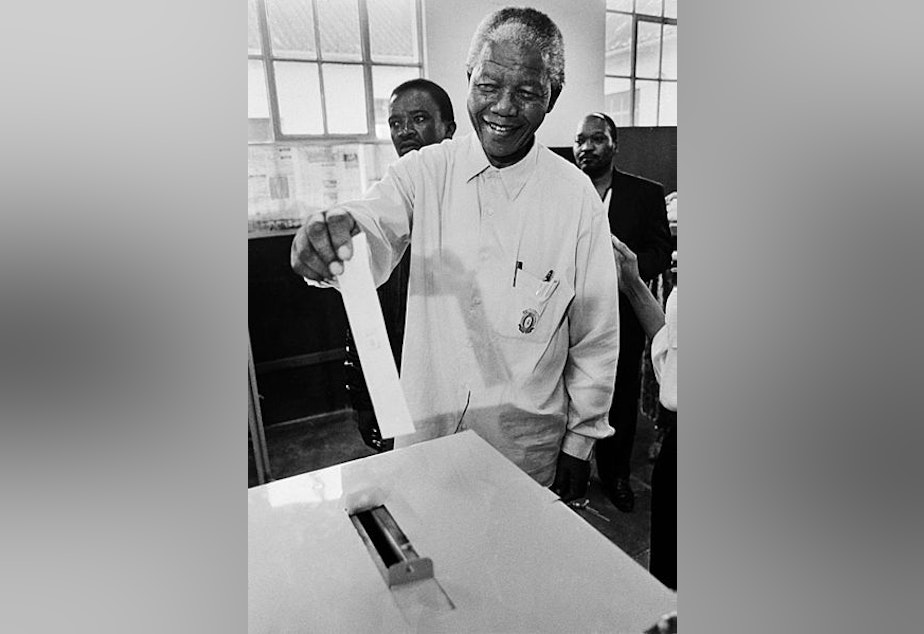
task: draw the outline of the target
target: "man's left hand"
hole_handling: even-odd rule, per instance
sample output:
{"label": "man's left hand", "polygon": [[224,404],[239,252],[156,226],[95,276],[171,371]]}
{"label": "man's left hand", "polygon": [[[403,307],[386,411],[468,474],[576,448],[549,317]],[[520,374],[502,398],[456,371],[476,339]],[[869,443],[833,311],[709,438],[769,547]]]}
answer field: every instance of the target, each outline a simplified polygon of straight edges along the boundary
{"label": "man's left hand", "polygon": [[563,502],[567,502],[585,496],[590,474],[590,462],[569,455],[560,451],[558,458],[555,477],[551,490],[559,496]]}

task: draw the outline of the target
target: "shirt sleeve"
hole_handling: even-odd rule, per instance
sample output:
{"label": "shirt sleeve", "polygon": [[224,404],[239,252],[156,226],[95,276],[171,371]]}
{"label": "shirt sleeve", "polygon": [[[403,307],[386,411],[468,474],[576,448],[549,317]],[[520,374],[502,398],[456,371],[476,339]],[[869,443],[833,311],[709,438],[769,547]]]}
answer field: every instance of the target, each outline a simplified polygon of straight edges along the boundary
{"label": "shirt sleeve", "polygon": [[351,213],[368,240],[373,278],[377,287],[384,283],[400,261],[410,241],[414,201],[420,164],[418,152],[410,152],[388,168],[383,179],[372,186],[361,200],[338,205]]}
{"label": "shirt sleeve", "polygon": [[665,325],[657,332],[652,340],[651,351],[652,364],[659,386],[659,398],[662,405],[670,411],[677,411],[677,314],[676,307],[677,303],[676,286],[668,298]]}
{"label": "shirt sleeve", "polygon": [[596,194],[589,187],[583,198],[581,213],[582,220],[577,243],[575,266],[575,296],[569,311],[569,351],[564,372],[564,381],[569,400],[567,429],[562,442],[562,451],[579,459],[588,460],[595,440],[613,435],[613,431],[608,422],[608,412],[612,401],[619,350],[619,326],[617,274],[606,213]]}

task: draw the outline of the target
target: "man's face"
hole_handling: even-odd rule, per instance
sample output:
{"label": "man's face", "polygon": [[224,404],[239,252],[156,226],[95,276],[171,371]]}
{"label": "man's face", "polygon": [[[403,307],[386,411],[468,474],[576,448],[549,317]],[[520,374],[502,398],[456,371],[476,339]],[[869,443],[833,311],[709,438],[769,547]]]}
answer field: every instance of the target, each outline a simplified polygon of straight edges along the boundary
{"label": "man's face", "polygon": [[606,123],[602,118],[595,116],[588,116],[583,120],[576,133],[573,148],[574,158],[579,168],[592,178],[598,177],[611,169],[616,149],[616,145]]}
{"label": "man's face", "polygon": [[436,104],[427,92],[417,89],[410,89],[393,96],[389,104],[389,113],[388,122],[392,141],[399,157],[413,150],[451,138],[454,127],[444,122]]}
{"label": "man's face", "polygon": [[531,147],[534,135],[552,106],[550,85],[547,70],[538,49],[528,46],[519,46],[509,42],[485,44],[470,76],[467,106],[472,125],[491,164],[499,168],[514,164],[526,155]]}

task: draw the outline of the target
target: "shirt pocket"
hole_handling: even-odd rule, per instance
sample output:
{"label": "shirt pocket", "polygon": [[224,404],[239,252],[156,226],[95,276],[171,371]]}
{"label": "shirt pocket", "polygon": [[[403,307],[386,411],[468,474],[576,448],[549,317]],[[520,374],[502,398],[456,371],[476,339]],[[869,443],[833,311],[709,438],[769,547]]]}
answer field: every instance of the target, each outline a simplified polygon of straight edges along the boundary
{"label": "shirt pocket", "polygon": [[566,280],[557,278],[546,281],[541,280],[527,271],[521,269],[517,271],[516,286],[512,287],[502,303],[496,322],[496,330],[501,337],[528,343],[546,344],[552,337],[565,314],[574,296],[574,290]]}

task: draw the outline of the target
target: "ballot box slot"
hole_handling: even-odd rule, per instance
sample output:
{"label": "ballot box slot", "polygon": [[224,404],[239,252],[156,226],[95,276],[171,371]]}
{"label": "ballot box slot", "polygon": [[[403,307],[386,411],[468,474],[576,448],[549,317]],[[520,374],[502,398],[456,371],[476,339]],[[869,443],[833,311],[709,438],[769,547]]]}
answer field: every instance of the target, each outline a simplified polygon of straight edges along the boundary
{"label": "ballot box slot", "polygon": [[407,537],[384,505],[350,513],[350,519],[389,587],[404,583],[433,577],[433,564],[429,558],[419,556]]}
{"label": "ballot box slot", "polygon": [[[387,567],[406,560],[407,556],[397,542],[397,538],[391,533],[376,515],[375,516],[372,510],[358,513],[356,517],[369,537],[373,547]],[[380,506],[376,511],[381,510]]]}
{"label": "ballot box slot", "polygon": [[455,605],[434,576],[433,563],[429,558],[420,556],[387,508],[383,505],[347,513],[349,518],[385,581],[397,606],[410,627],[419,630],[422,623],[430,623],[429,619],[441,619],[455,610]]}

